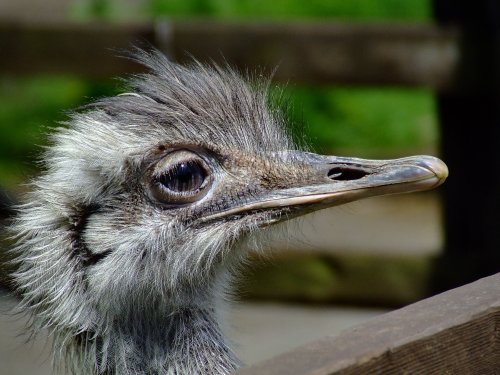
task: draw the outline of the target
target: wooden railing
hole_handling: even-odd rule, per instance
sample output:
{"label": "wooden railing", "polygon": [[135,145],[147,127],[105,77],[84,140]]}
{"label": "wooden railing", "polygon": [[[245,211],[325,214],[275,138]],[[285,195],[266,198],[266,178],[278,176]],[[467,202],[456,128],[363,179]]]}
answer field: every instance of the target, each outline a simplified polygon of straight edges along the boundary
{"label": "wooden railing", "polygon": [[318,375],[381,374],[385,375],[398,374],[443,374],[492,375],[500,373],[500,273],[380,316],[346,331],[336,336],[323,338],[261,363],[238,371],[237,375]]}
{"label": "wooden railing", "polygon": [[438,90],[445,90],[454,86],[455,74],[460,57],[458,34],[454,29],[443,29],[432,25],[386,24],[364,25],[321,23],[238,23],[207,21],[171,21],[164,19],[152,23],[130,24],[20,23],[0,24],[0,52],[6,58],[0,59],[0,71],[9,74],[59,73],[82,74],[88,76],[115,76],[135,71],[139,68],[132,61],[116,57],[135,45],[144,46],[153,45],[178,61],[188,60],[192,56],[203,61],[227,62],[245,69],[265,69],[269,72],[276,68],[274,79],[312,84],[397,85],[427,87]]}

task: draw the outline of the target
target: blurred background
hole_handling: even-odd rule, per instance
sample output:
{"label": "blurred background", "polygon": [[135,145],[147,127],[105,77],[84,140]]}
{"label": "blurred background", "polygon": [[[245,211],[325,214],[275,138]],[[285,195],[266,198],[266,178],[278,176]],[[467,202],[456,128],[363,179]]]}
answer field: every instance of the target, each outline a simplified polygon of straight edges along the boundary
{"label": "blurred background", "polygon": [[[264,260],[256,258],[240,281],[235,309],[228,312],[230,336],[238,343],[238,352],[247,363],[254,363],[323,335],[334,334],[365,319],[500,270],[496,235],[499,207],[495,197],[499,182],[491,168],[497,158],[498,95],[500,47],[499,9],[494,0],[473,3],[439,0],[275,0],[67,0],[0,0],[0,178],[1,218],[9,218],[9,207],[26,188],[24,184],[39,171],[36,161],[47,141],[47,133],[67,118],[65,113],[97,98],[121,93],[124,83],[115,78],[140,71],[135,64],[118,56],[133,45],[158,47],[175,61],[187,62],[191,55],[200,60],[225,61],[243,71],[274,72],[275,89],[284,99],[291,125],[300,139],[319,153],[376,158],[393,158],[416,154],[429,154],[443,157],[450,167],[450,180],[438,191],[400,196],[376,198],[313,214],[292,224],[294,231],[278,230],[272,240],[273,256]],[[16,335],[24,322],[6,313],[16,300],[8,295],[9,285],[5,251],[0,250],[0,277],[2,288],[0,331],[0,374],[50,373],[44,336],[28,349]]]}

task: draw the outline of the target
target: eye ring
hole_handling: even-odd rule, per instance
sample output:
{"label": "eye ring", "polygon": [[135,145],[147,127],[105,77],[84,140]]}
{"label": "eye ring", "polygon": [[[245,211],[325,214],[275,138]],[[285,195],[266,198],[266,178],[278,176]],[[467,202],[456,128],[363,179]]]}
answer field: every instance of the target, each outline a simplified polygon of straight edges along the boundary
{"label": "eye ring", "polygon": [[191,151],[182,149],[169,153],[153,165],[150,169],[148,174],[148,195],[156,201],[165,204],[178,206],[193,203],[200,200],[205,196],[212,181],[212,173],[205,160],[197,154]]}

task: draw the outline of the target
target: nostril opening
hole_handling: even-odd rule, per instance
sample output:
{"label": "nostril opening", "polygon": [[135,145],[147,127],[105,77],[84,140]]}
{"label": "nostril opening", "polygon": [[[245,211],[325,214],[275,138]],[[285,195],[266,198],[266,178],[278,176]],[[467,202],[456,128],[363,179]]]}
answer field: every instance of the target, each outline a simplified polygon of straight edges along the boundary
{"label": "nostril opening", "polygon": [[358,169],[354,169],[346,167],[335,167],[330,169],[327,175],[329,179],[340,181],[344,181],[355,180],[360,179],[369,174],[368,172]]}

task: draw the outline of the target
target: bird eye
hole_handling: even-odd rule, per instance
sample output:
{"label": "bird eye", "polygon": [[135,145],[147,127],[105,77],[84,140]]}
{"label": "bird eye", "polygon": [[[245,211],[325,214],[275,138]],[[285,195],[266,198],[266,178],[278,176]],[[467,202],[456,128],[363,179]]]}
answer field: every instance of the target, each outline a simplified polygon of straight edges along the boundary
{"label": "bird eye", "polygon": [[200,199],[205,195],[208,185],[211,180],[210,170],[203,159],[195,153],[185,150],[180,150],[168,154],[155,165],[153,166],[149,176],[150,176],[148,189],[150,196],[161,203],[177,205],[191,203]]}
{"label": "bird eye", "polygon": [[158,180],[164,187],[174,192],[181,193],[189,193],[198,190],[202,185],[206,177],[206,173],[202,167],[195,161],[188,161],[186,162],[181,162],[165,173],[160,176]]}

